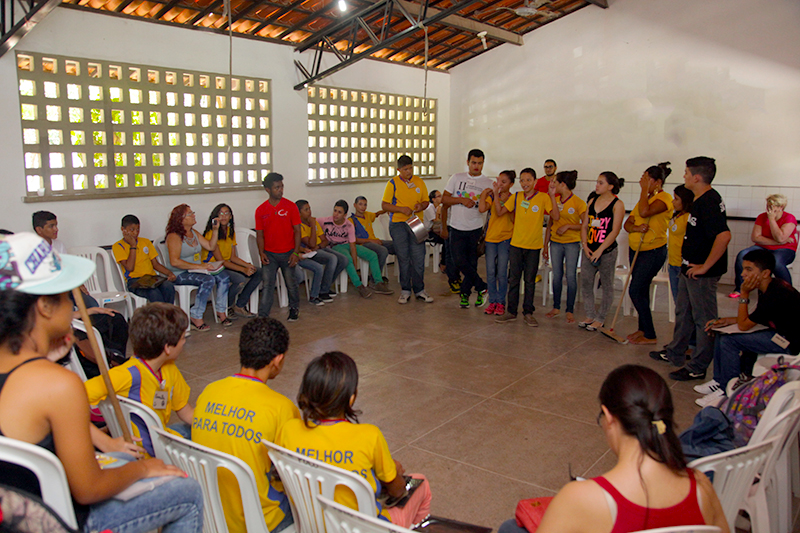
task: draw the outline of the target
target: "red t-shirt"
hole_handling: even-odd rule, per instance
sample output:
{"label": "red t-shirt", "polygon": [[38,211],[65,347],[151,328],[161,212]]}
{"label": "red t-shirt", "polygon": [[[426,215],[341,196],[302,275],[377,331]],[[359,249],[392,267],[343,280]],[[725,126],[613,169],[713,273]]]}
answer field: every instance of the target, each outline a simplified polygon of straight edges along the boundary
{"label": "red t-shirt", "polygon": [[[796,251],[798,246],[797,235],[797,231],[796,229],[787,242],[781,245],[759,245],[768,250],[789,249]],[[766,238],[773,239],[773,238],[768,218],[766,213],[762,213],[756,218],[755,225],[762,227],[762,236]],[[792,215],[784,211],[782,217],[775,222],[780,229],[786,223],[797,224],[796,218]]]}
{"label": "red t-shirt", "polygon": [[294,226],[299,226],[301,222],[298,208],[294,203],[282,197],[276,206],[272,206],[268,199],[255,210],[255,222],[256,230],[264,231],[264,249],[269,252],[276,253],[287,253],[295,248],[294,233]]}
{"label": "red t-shirt", "polygon": [[[536,191],[545,193],[546,194],[548,193],[548,189],[551,182],[544,176],[542,176],[536,180],[534,188]],[[553,180],[556,178],[553,176]]]}

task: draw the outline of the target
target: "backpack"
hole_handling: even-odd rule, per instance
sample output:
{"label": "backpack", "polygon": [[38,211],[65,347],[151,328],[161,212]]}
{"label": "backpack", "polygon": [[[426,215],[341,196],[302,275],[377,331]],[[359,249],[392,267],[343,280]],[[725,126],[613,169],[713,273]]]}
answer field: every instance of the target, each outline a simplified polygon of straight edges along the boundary
{"label": "backpack", "polygon": [[722,406],[721,410],[727,415],[733,425],[734,439],[734,446],[739,447],[745,446],[749,441],[768,403],[777,390],[786,383],[791,380],[788,375],[791,370],[800,371],[800,366],[786,364],[781,356],[776,364],[764,374],[741,385]]}

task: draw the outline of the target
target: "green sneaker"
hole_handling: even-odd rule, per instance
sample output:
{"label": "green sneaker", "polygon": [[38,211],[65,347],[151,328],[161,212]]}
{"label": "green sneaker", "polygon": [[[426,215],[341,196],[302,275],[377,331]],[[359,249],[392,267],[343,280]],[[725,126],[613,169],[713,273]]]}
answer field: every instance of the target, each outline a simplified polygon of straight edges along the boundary
{"label": "green sneaker", "polygon": [[460,301],[460,306],[463,310],[469,308],[470,305],[469,296],[462,293]]}
{"label": "green sneaker", "polygon": [[481,307],[486,304],[487,300],[488,290],[484,290],[479,292],[478,292],[475,304],[474,303],[475,307]]}

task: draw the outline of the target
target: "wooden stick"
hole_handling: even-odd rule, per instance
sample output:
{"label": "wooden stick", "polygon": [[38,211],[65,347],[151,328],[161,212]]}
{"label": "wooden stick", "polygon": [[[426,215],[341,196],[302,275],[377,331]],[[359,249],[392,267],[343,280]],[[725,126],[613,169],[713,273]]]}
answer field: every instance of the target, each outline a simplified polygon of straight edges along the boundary
{"label": "wooden stick", "polygon": [[78,307],[80,316],[86,328],[86,333],[107,390],[107,395],[110,401],[116,416],[118,423],[122,430],[124,440],[129,443],[133,443],[129,426],[124,417],[113,387],[109,374],[109,370],[106,363],[106,355],[100,353],[99,345],[95,336],[94,329],[90,320],[82,294],[79,288],[73,288],[72,292],[75,302]]}

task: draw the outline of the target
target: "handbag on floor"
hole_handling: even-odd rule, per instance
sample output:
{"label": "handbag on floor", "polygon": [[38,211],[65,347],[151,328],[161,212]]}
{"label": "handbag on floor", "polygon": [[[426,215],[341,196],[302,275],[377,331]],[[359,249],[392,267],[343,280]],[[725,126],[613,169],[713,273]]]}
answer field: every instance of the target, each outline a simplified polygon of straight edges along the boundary
{"label": "handbag on floor", "polygon": [[519,501],[516,509],[515,516],[516,522],[519,527],[524,527],[530,533],[535,533],[540,524],[548,506],[554,497],[539,497]]}

